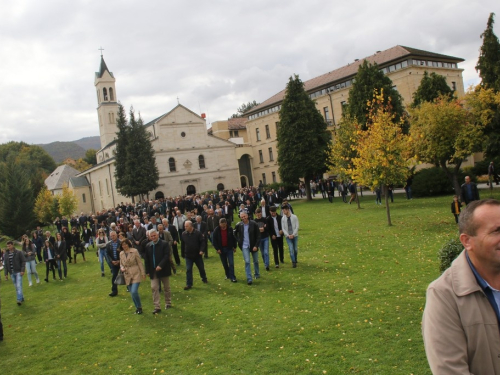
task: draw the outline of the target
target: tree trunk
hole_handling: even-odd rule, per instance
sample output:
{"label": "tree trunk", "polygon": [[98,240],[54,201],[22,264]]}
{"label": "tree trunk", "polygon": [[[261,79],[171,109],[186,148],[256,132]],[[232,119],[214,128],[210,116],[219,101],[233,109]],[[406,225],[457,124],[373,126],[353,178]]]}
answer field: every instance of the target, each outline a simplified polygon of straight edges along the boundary
{"label": "tree trunk", "polygon": [[384,184],[383,187],[385,198],[386,211],[388,223],[388,226],[392,226],[391,218],[390,214],[390,210],[388,193],[388,189],[386,184]]}
{"label": "tree trunk", "polygon": [[461,161],[457,162],[453,168],[453,170],[451,173],[446,164],[446,160],[440,160],[440,165],[449,179],[452,184],[453,187],[456,195],[460,198],[461,194],[461,186],[458,180],[458,174],[462,162]]}
{"label": "tree trunk", "polygon": [[310,184],[311,183],[307,182],[311,180],[306,177],[304,177],[304,182],[306,193],[306,199],[307,201],[311,201],[312,199],[311,189]]}
{"label": "tree trunk", "polygon": [[356,202],[358,207],[356,208],[361,209],[360,205],[359,196],[357,189],[358,188],[356,184]]}

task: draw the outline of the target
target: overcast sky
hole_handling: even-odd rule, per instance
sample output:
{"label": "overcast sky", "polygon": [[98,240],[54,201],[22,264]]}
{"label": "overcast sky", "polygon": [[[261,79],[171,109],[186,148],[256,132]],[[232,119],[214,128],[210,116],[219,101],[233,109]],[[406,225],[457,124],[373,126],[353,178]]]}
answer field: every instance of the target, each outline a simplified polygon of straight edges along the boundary
{"label": "overcast sky", "polygon": [[[484,31],[490,11],[500,16],[500,0],[400,1],[254,0],[191,0],[187,1],[77,0],[12,1],[0,0],[0,144],[12,140],[30,143],[48,143],[54,141],[69,141],[98,134],[94,74],[99,68],[101,45],[108,68],[116,76],[116,96],[127,109],[133,105],[146,122],[172,109],[178,101],[196,113],[206,112],[208,123],[229,118],[242,103],[255,100],[261,102],[283,89],[292,74],[297,73],[304,81],[398,44],[463,58],[465,62],[460,64],[466,86],[480,82],[475,69],[481,43],[480,34]],[[494,32],[500,36],[499,19]]]}

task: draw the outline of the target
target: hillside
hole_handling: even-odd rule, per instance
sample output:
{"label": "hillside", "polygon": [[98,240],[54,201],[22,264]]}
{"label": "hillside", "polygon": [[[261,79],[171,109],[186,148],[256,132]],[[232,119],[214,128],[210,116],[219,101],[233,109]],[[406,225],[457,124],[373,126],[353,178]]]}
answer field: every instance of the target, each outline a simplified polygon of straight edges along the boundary
{"label": "hillside", "polygon": [[48,152],[53,158],[56,163],[60,163],[67,158],[71,158],[76,160],[85,156],[86,150],[92,148],[97,150],[100,149],[100,138],[97,136],[93,137],[86,137],[75,141],[67,142],[60,142],[58,141],[47,144],[40,144],[38,145]]}

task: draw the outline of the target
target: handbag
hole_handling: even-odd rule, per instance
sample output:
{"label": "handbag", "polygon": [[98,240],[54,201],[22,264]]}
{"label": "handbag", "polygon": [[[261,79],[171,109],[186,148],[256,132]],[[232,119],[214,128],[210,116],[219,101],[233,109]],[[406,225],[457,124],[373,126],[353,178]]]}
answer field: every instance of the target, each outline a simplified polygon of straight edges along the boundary
{"label": "handbag", "polygon": [[114,282],[114,284],[119,285],[126,285],[126,282],[123,274],[120,270]]}

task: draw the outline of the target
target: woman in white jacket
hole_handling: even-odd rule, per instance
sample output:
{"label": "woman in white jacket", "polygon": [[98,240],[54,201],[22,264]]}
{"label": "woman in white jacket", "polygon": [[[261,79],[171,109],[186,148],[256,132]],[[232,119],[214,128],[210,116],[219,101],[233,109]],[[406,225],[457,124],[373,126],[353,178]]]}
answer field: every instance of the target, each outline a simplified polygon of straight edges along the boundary
{"label": "woman in white jacket", "polygon": [[110,263],[107,257],[106,250],[106,244],[108,243],[108,239],[107,237],[104,229],[99,229],[97,234],[95,243],[98,248],[98,254],[101,270],[101,276],[103,277],[105,276],[104,269],[104,261],[107,261],[106,262],[110,268],[111,269]]}
{"label": "woman in white jacket", "polygon": [[290,255],[293,268],[296,268],[298,251],[298,238],[299,222],[297,216],[291,213],[290,208],[287,204],[281,207],[281,209],[283,214],[282,219],[282,229],[289,248]]}

